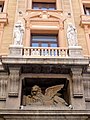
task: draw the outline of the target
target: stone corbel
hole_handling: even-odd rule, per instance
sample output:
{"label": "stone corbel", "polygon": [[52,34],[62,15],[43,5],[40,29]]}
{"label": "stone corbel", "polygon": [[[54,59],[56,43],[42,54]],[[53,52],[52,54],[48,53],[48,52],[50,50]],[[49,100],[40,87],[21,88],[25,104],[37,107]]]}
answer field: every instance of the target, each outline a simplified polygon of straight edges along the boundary
{"label": "stone corbel", "polygon": [[7,93],[6,94],[7,90],[7,85],[8,77],[7,73],[0,73],[0,100],[6,100],[6,95]]}
{"label": "stone corbel", "polygon": [[8,95],[11,97],[16,96],[14,97],[18,97],[19,87],[19,74],[20,68],[10,68],[9,82],[9,91]]}
{"label": "stone corbel", "polygon": [[71,68],[72,74],[72,82],[73,86],[72,84],[73,90],[73,97],[75,97],[79,98],[83,97],[83,86],[82,73],[82,68]]}

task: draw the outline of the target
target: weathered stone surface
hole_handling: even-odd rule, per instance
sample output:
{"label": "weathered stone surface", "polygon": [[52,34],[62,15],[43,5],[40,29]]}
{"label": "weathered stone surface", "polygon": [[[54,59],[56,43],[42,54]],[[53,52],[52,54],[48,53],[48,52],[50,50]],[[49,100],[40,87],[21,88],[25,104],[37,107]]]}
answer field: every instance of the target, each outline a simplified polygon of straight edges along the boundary
{"label": "weathered stone surface", "polygon": [[82,47],[80,46],[69,46],[69,56],[73,58],[83,58],[83,54]]}
{"label": "weathered stone surface", "polygon": [[48,120],[46,119],[51,120],[89,120],[88,114],[90,111],[82,111],[84,110],[80,111],[69,111],[71,110],[67,111],[69,110],[63,111],[61,109],[61,111],[57,109],[56,110],[52,109],[48,109],[48,111],[46,108],[42,109],[41,110],[37,108],[37,110],[34,109],[36,108],[29,110],[11,110],[13,111],[9,110],[5,110],[5,112],[3,109],[2,113],[0,113],[1,116],[2,114],[2,119],[4,118],[6,120],[21,120],[19,119],[28,120]]}

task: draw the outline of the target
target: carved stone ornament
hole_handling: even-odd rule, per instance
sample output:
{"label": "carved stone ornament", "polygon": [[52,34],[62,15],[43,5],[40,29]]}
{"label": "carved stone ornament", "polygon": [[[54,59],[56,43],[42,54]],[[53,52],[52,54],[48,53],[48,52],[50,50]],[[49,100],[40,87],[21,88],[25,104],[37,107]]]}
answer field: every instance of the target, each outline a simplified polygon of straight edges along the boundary
{"label": "carved stone ornament", "polygon": [[63,106],[68,108],[69,107],[68,103],[66,103],[64,99],[60,97],[61,95],[61,93],[56,93],[59,91],[63,88],[63,85],[57,85],[50,87],[45,90],[45,94],[43,94],[41,88],[39,86],[35,85],[34,85],[31,90],[31,94],[25,97],[24,95],[24,99],[26,99],[26,105],[38,105],[42,106],[40,105],[51,106],[57,106],[58,108],[58,106],[62,107]]}
{"label": "carved stone ornament", "polygon": [[62,13],[55,12],[53,13],[54,12],[43,11],[42,12],[38,12],[37,14],[37,12],[33,12],[29,13],[28,12],[24,15],[24,19],[27,21],[33,19],[34,18],[38,18],[35,20],[40,19],[45,19],[46,20],[47,19],[48,21],[48,18],[52,18],[53,19],[54,18],[62,21],[62,22],[66,20],[65,16],[63,15],[62,14]]}

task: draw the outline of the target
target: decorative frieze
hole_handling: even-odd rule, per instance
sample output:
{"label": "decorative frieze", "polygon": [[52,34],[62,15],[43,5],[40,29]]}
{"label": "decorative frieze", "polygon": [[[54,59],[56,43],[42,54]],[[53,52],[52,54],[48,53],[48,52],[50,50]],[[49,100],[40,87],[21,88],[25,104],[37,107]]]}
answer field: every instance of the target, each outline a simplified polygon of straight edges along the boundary
{"label": "decorative frieze", "polygon": [[8,95],[11,96],[18,96],[19,84],[19,68],[10,68],[9,82],[9,91]]}
{"label": "decorative frieze", "polygon": [[0,100],[6,100],[7,88],[8,75],[5,73],[0,73]]}
{"label": "decorative frieze", "polygon": [[82,74],[82,68],[71,68],[72,73],[72,77],[73,89],[73,97],[83,97],[83,87]]}

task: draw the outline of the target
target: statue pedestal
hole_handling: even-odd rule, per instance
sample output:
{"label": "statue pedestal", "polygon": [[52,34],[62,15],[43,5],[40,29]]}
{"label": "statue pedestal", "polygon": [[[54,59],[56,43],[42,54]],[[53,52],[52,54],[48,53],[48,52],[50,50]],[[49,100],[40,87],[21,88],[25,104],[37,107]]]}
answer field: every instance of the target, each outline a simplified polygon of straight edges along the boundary
{"label": "statue pedestal", "polygon": [[69,46],[69,57],[77,58],[81,57],[79,58],[83,57],[82,47],[80,46]]}
{"label": "statue pedestal", "polygon": [[10,45],[9,50],[10,51],[9,56],[22,56],[22,53],[23,49],[22,51],[23,45]]}

